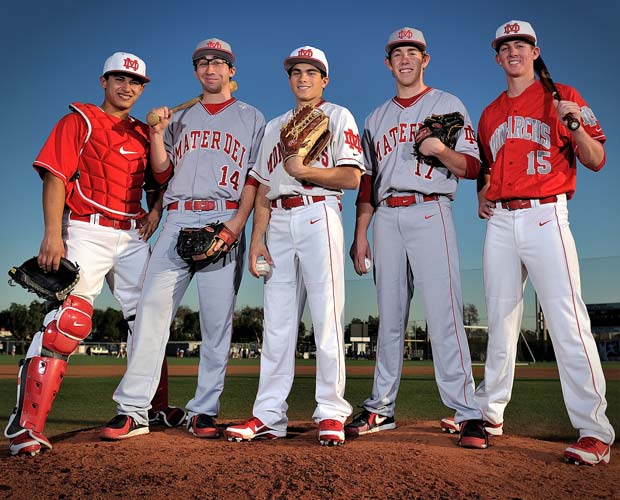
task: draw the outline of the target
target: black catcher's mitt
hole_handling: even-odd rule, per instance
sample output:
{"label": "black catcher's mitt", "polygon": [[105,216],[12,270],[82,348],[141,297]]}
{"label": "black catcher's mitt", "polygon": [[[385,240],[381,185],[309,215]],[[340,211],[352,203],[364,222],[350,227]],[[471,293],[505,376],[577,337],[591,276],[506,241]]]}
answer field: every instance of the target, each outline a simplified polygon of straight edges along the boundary
{"label": "black catcher's mitt", "polygon": [[464,116],[459,112],[453,112],[448,114],[438,115],[434,114],[426,118],[416,134],[416,141],[413,148],[413,154],[419,161],[431,166],[436,167],[443,166],[437,158],[421,154],[419,149],[423,141],[430,137],[436,137],[450,149],[454,149],[457,141],[457,137],[464,124]]}
{"label": "black catcher's mitt", "polygon": [[60,302],[64,301],[74,288],[79,280],[79,266],[64,258],[61,258],[58,271],[52,272],[46,272],[40,268],[37,261],[37,257],[32,257],[19,266],[11,268],[8,272],[10,277],[9,284],[13,286],[15,282],[27,290],[36,294],[43,299]]}
{"label": "black catcher's mitt", "polygon": [[[215,262],[221,258],[228,252],[237,246],[238,242],[235,236],[223,223],[218,222],[209,224],[203,227],[195,228],[184,228],[180,231],[176,245],[176,249],[179,256],[188,262],[198,262],[206,264],[210,264]],[[216,251],[215,247],[220,240],[226,244]]]}

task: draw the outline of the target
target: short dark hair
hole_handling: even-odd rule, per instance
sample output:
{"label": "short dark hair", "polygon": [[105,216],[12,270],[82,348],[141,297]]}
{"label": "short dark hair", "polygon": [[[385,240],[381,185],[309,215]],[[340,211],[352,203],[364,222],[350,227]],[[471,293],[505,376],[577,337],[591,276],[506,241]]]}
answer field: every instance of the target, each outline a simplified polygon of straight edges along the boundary
{"label": "short dark hair", "polygon": [[[322,77],[323,78],[327,77],[327,73],[323,70],[317,66],[316,66],[310,62],[306,63],[309,64],[315,67],[320,73]],[[293,70],[298,63],[296,63],[287,70],[287,73],[289,77],[290,78]]]}
{"label": "short dark hair", "polygon": [[502,45],[510,41],[517,40],[525,42],[529,44],[534,47],[536,47],[536,45],[531,39],[524,37],[515,36],[513,37],[507,38],[503,40],[499,43],[497,44],[495,49],[496,53],[499,53],[499,51]]}
{"label": "short dark hair", "polygon": [[427,54],[425,50],[424,50],[418,45],[411,43],[405,42],[407,43],[403,43],[395,45],[390,48],[390,52],[386,55],[386,59],[391,60],[391,56],[393,51],[398,48],[406,46],[416,48],[423,56]]}
{"label": "short dark hair", "polygon": [[138,75],[131,73],[127,73],[120,71],[112,71],[105,73],[103,76],[106,81],[108,80],[108,77],[113,76],[125,76],[140,82],[144,85],[148,82],[142,78]]}

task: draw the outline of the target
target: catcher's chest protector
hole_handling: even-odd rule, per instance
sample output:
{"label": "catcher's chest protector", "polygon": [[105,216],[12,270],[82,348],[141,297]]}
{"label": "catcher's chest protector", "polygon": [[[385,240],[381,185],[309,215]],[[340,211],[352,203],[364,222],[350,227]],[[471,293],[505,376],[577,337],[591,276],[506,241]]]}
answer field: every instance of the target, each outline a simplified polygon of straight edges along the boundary
{"label": "catcher's chest protector", "polygon": [[113,211],[128,214],[137,214],[141,212],[142,187],[144,183],[145,172],[148,161],[149,144],[146,125],[132,119],[119,121],[107,115],[95,105],[73,103],[70,108],[80,114],[87,124],[90,132],[83,147],[79,160],[79,176],[76,182],[79,186],[79,190],[87,201],[92,201]]}

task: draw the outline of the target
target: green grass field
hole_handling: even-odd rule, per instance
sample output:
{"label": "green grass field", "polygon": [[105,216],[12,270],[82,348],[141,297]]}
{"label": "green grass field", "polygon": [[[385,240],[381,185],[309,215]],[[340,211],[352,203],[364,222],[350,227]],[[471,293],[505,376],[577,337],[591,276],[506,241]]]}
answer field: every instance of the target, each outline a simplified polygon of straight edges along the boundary
{"label": "green grass field", "polygon": [[[570,423],[563,402],[559,380],[516,379],[512,399],[505,413],[505,432],[550,440],[571,440],[577,435]],[[48,419],[46,434],[52,436],[62,433],[101,425],[115,415],[115,405],[111,398],[120,377],[80,378],[69,378],[65,380]],[[403,377],[396,407],[396,420],[437,420],[452,413],[442,404],[433,376]],[[222,399],[219,421],[224,423],[244,420],[250,416],[258,384],[258,375],[236,375],[227,377]],[[290,420],[310,421],[314,406],[315,381],[313,376],[297,376],[288,400]],[[170,377],[170,403],[181,407],[192,397],[195,390],[196,378],[192,376]],[[347,380],[346,398],[354,406],[360,405],[369,394],[372,384],[372,376],[349,376]],[[16,387],[14,379],[1,379],[0,384],[0,421],[3,428],[15,402]],[[620,433],[620,381],[607,381],[608,416],[618,433]],[[107,357],[74,356],[70,362],[75,365],[124,365],[126,360]],[[188,364],[197,364],[197,358],[168,358],[169,365]],[[245,360],[230,360],[234,365],[258,365],[258,359]],[[18,357],[0,356],[0,364],[13,364],[18,362]],[[347,364],[374,366],[374,361],[351,361]],[[299,365],[314,364],[314,360],[298,360]],[[431,363],[421,362],[404,362],[418,365]]]}

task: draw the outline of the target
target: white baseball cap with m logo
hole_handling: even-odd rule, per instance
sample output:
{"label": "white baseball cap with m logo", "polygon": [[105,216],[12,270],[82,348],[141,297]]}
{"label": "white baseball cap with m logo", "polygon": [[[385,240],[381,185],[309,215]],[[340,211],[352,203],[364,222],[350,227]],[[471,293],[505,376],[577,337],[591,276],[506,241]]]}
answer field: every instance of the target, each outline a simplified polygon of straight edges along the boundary
{"label": "white baseball cap with m logo", "polygon": [[144,61],[134,54],[123,52],[116,52],[105,61],[102,76],[105,76],[109,73],[125,73],[137,77],[145,83],[150,81],[150,78],[146,76],[146,65]]}

